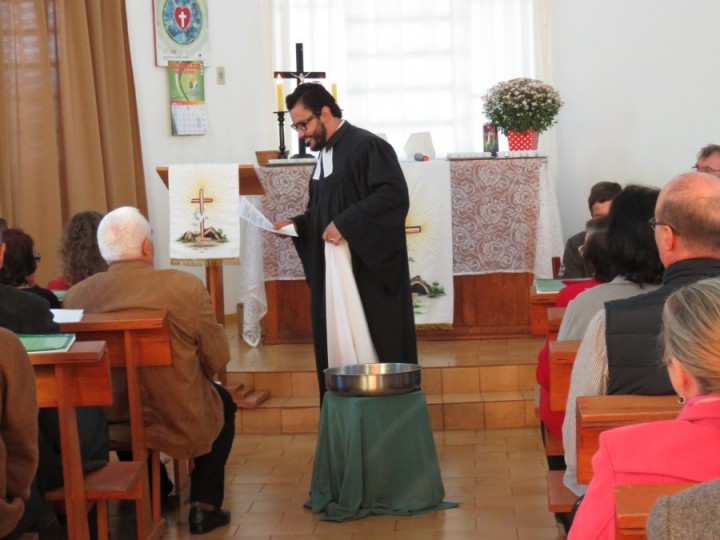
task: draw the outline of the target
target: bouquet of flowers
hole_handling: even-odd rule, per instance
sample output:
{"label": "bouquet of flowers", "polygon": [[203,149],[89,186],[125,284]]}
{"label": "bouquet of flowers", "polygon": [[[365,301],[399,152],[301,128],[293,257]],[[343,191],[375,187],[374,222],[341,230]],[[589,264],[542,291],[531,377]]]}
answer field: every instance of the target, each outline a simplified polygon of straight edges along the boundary
{"label": "bouquet of flowers", "polygon": [[563,101],[558,92],[551,86],[541,81],[528,78],[518,78],[499,83],[491,88],[483,97],[483,110],[487,118],[505,134],[509,131],[523,132],[531,130],[541,133],[553,125]]}

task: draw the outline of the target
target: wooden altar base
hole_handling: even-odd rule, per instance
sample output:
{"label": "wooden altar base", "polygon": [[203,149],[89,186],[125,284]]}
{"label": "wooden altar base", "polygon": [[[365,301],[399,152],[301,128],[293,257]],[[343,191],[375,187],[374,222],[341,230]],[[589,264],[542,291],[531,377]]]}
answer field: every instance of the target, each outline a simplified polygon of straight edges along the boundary
{"label": "wooden altar base", "polygon": [[[528,291],[533,282],[533,275],[529,273],[498,273],[484,275],[454,276],[454,324],[452,329],[419,329],[418,340],[431,340],[485,339],[511,337],[527,337],[531,335],[531,311]],[[264,344],[310,343],[312,339],[310,317],[309,291],[305,280],[266,281],[268,312],[265,318]]]}

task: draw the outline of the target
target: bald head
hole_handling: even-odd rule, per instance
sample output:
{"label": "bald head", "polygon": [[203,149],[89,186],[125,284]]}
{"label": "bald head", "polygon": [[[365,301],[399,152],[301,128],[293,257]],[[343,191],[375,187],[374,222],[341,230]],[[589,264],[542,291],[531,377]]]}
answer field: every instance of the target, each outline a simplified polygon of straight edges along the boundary
{"label": "bald head", "polygon": [[[720,258],[720,179],[705,173],[687,173],[674,178],[663,188],[658,199],[655,212],[656,221],[663,224],[656,227],[656,239],[665,267],[677,260],[696,257]],[[666,261],[662,252],[667,250],[675,252],[670,257],[675,260]]]}

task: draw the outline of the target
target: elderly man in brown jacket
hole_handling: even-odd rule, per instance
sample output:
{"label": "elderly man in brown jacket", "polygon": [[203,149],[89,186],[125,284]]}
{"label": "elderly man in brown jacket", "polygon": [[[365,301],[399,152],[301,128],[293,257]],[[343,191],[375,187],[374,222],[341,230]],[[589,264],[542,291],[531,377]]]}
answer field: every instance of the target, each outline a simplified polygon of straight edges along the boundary
{"label": "elderly man in brown jacket", "polygon": [[64,308],[81,308],[88,312],[108,312],[139,308],[167,310],[173,363],[171,367],[144,368],[140,373],[144,420],[147,445],[177,458],[195,458],[191,481],[190,532],[195,534],[208,532],[231,521],[229,512],[221,508],[224,495],[224,468],[233,443],[236,407],[229,393],[210,379],[228,363],[230,357],[228,341],[223,327],[216,322],[209,295],[200,279],[186,272],[171,269],[157,270],[152,267],[154,251],[150,225],[136,208],[122,207],[107,214],[100,223],[97,234],[100,252],[109,265],[108,271],[95,274],[72,287],[64,297]]}
{"label": "elderly man in brown jacket", "polygon": [[37,423],[38,410],[37,406],[35,380],[32,366],[24,349],[18,338],[8,330],[0,328],[0,349],[3,353],[0,357],[0,538],[25,532],[27,526],[36,518],[37,508],[31,509],[28,504],[38,464]]}

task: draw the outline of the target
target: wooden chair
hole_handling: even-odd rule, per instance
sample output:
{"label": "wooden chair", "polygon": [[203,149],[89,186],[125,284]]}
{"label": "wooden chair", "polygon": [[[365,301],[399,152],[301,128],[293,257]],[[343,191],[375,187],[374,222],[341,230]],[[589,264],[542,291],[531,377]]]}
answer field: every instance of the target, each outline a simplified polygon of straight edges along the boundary
{"label": "wooden chair", "polygon": [[621,426],[639,423],[676,418],[681,408],[675,396],[608,395],[603,396],[585,396],[577,398],[576,432],[577,436],[577,479],[580,484],[588,484],[592,478],[592,458],[599,448],[599,436],[603,431]]}
{"label": "wooden chair", "polygon": [[543,424],[543,437],[545,445],[545,450],[546,456],[564,456],[564,450],[563,446],[562,437],[554,434],[548,431]]}
{"label": "wooden chair", "polygon": [[[64,500],[67,513],[68,537],[81,540],[89,538],[87,518],[88,501],[98,501],[98,531],[101,538],[107,538],[107,515],[105,501],[123,493],[132,498],[137,495],[143,476],[142,463],[130,461],[126,464],[111,463],[87,476],[83,476],[76,411],[77,406],[106,406],[112,404],[112,395],[108,352],[105,342],[94,342],[74,343],[68,351],[31,354],[30,359],[34,369],[39,407],[57,407],[60,424],[61,449],[64,483],[62,487],[48,492],[47,499]],[[138,512],[137,525],[139,534],[145,527],[144,517]]]}
{"label": "wooden chair", "polygon": [[554,279],[558,279],[561,266],[562,266],[562,262],[560,257],[559,256],[555,256],[551,258],[551,262],[553,277]]}
{"label": "wooden chair", "polygon": [[556,341],[561,323],[566,310],[566,308],[557,306],[548,308],[547,312],[548,322],[547,321],[548,329],[547,336],[549,341]]}
{"label": "wooden chair", "polygon": [[557,292],[538,292],[534,283],[530,288],[529,293],[531,334],[534,336],[545,336],[548,330],[547,325],[548,318],[547,313],[548,309],[556,306]]}
{"label": "wooden chair", "polygon": [[[146,447],[138,370],[148,366],[172,366],[172,358],[166,310],[127,310],[108,313],[90,313],[84,314],[81,322],[61,323],[61,331],[74,333],[79,341],[102,339],[108,343],[111,368],[124,369],[127,379],[128,404],[130,434],[129,441],[134,461],[138,461],[146,464],[149,451]],[[153,481],[152,498],[149,489],[149,473],[144,475],[144,482],[141,511],[144,515],[147,523],[147,528],[141,538],[153,538],[162,536],[166,526],[161,514],[160,481]],[[159,478],[159,454],[155,457],[151,457],[151,461],[156,458],[158,466],[155,472]],[[187,484],[187,478],[180,480]]]}
{"label": "wooden chair", "polygon": [[563,481],[564,471],[552,470],[547,472],[547,492],[548,510],[557,513],[566,513],[571,512],[578,498],[576,495],[565,486]]}
{"label": "wooden chair", "polygon": [[566,407],[569,392],[572,370],[577,352],[580,346],[581,340],[564,340],[550,342],[549,346],[550,394],[550,409],[553,411],[564,411]]}
{"label": "wooden chair", "polygon": [[648,516],[658,498],[665,495],[671,495],[697,484],[689,483],[676,483],[674,484],[634,485],[620,485],[615,487],[616,517],[616,536],[617,540],[626,539],[646,539],[646,529]]}

